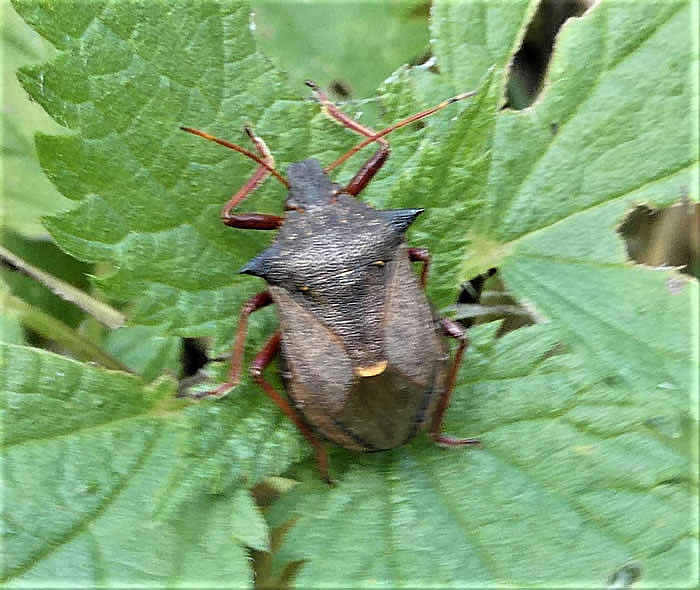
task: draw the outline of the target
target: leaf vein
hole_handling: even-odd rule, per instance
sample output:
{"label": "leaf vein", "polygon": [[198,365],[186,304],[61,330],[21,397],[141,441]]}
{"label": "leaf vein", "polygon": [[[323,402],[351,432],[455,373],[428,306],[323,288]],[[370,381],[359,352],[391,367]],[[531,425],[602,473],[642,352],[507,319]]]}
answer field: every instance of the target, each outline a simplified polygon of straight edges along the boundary
{"label": "leaf vein", "polygon": [[1,582],[5,582],[20,575],[32,569],[35,565],[84,532],[88,530],[89,525],[96,521],[108,508],[126,488],[130,479],[141,469],[153,451],[160,429],[158,424],[132,468],[119,479],[109,495],[104,500],[82,519],[77,521],[74,526],[53,543],[47,543],[45,547],[28,557],[25,562],[8,571],[5,577],[0,579]]}
{"label": "leaf vein", "polygon": [[[473,530],[465,520],[463,515],[457,508],[451,500],[449,492],[443,489],[439,477],[436,473],[433,465],[424,465],[415,460],[414,454],[414,464],[422,467],[422,471],[429,479],[435,491],[435,497],[442,498],[444,507],[452,516],[452,520],[459,528],[463,533],[464,537],[468,539],[475,551],[476,555],[485,567],[502,580],[506,580],[509,578],[503,575],[498,566],[497,562],[492,559],[481,543],[476,538]],[[407,452],[411,453],[410,448]]]}

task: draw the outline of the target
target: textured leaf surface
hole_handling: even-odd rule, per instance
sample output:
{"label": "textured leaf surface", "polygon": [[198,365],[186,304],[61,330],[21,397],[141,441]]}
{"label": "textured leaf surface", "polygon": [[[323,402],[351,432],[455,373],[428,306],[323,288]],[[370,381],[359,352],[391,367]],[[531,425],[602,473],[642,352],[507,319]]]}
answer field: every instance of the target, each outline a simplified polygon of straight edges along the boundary
{"label": "textured leaf surface", "polygon": [[24,347],[3,345],[0,349],[3,433],[3,568],[1,577],[8,587],[54,584],[90,588],[134,583],[174,587],[216,583],[239,587],[250,583],[251,575],[243,542],[233,541],[231,513],[235,507],[238,522],[247,522],[250,536],[265,536],[255,512],[230,492],[216,497],[191,496],[191,502],[169,520],[155,518],[156,507],[177,464],[176,448],[184,434],[172,406],[173,384],[166,381],[148,388],[139,378],[83,365],[52,354]]}
{"label": "textured leaf surface", "polygon": [[[560,32],[543,93],[533,107],[517,112],[506,110],[496,115],[492,140],[484,140],[485,122],[480,111],[470,124],[464,116],[440,143],[423,142],[411,162],[412,174],[405,174],[392,190],[388,203],[397,207],[416,200],[414,189],[435,196],[430,215],[421,221],[415,237],[435,253],[435,275],[453,278],[436,286],[437,301],[449,304],[455,295],[451,286],[491,267],[500,267],[506,285],[517,297],[532,302],[541,313],[557,321],[567,342],[586,353],[593,365],[616,370],[631,387],[653,388],[664,381],[688,392],[696,371],[692,334],[679,326],[688,326],[696,284],[690,284],[677,296],[669,297],[666,283],[673,275],[630,266],[616,228],[635,203],[648,201],[661,206],[681,197],[686,187],[698,199],[697,83],[698,52],[693,52],[695,31],[689,25],[697,15],[697,3],[675,2],[645,7],[638,16],[622,3],[602,3],[579,19],[571,19]],[[456,19],[452,13],[439,27],[449,35]],[[483,18],[486,26],[471,32],[471,46],[493,21]],[[458,54],[447,52],[443,61],[461,61]]]}
{"label": "textured leaf surface", "polygon": [[693,482],[697,453],[697,423],[681,417],[688,399],[671,390],[659,390],[651,404],[646,392],[634,392],[613,379],[595,381],[581,360],[570,354],[551,356],[558,339],[552,326],[535,326],[493,341],[493,328],[474,330],[474,345],[460,379],[462,385],[448,415],[447,432],[471,436],[478,428],[483,448],[440,450],[423,441],[390,452],[358,458],[337,452],[333,462],[342,482],[330,491],[312,471],[298,473],[304,482],[288,493],[269,515],[273,528],[289,526],[269,574],[277,580],[286,564],[306,560],[295,582],[301,588],[350,581],[360,587],[480,586],[487,582],[523,586],[581,585],[604,586],[610,575],[630,560],[640,561],[645,585],[686,586],[697,580],[697,505],[697,487]]}
{"label": "textured leaf surface", "polygon": [[132,327],[125,327],[112,331],[107,335],[103,343],[103,347],[106,352],[123,362],[126,367],[148,380],[152,380],[163,374],[167,374],[173,377],[179,377],[182,355],[182,343],[179,338],[160,335],[154,328],[146,326],[134,326]]}
{"label": "textured leaf surface", "polygon": [[[531,331],[506,339],[483,358],[472,353],[462,377],[462,399],[452,406],[450,416],[471,416],[451,424],[448,431],[473,434],[475,423],[485,442],[482,452],[435,457],[434,449],[415,446],[347,465],[338,488],[328,492],[313,480],[296,489],[270,515],[277,527],[294,521],[277,556],[275,575],[289,562],[304,560],[297,586],[351,579],[362,585],[411,586],[497,582],[519,585],[602,584],[629,559],[641,560],[644,584],[697,584],[697,343],[692,328],[697,319],[697,284],[686,280],[679,295],[670,296],[671,274],[630,266],[615,230],[626,210],[642,199],[665,204],[680,196],[685,185],[697,196],[697,151],[692,124],[697,118],[693,72],[698,69],[689,22],[697,21],[697,6],[680,3],[649,11],[638,21],[623,5],[601,5],[582,19],[570,22],[561,33],[545,92],[533,109],[497,114],[490,152],[481,109],[470,122],[469,108],[438,145],[423,142],[387,203],[393,207],[415,202],[415,191],[433,195],[444,210],[432,209],[415,236],[436,253],[436,274],[464,279],[491,266],[500,266],[509,289],[547,314],[576,353],[542,362],[535,342],[544,336]],[[443,31],[459,25],[450,5],[437,5]],[[687,39],[676,52],[667,50],[679,38]],[[465,252],[461,266],[455,264],[455,252]],[[470,228],[460,235],[453,227]]]}

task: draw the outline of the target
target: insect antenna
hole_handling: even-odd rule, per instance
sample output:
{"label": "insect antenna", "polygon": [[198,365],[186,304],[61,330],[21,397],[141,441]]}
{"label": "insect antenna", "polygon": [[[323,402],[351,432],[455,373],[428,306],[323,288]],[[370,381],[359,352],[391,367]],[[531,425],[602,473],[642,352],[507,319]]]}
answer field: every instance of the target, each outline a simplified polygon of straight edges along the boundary
{"label": "insect antenna", "polygon": [[213,136],[205,132],[189,127],[181,126],[180,129],[192,134],[214,142],[240,153],[255,161],[261,166],[266,169],[280,181],[285,187],[289,187],[289,183],[275,168],[271,166],[260,157],[246,149],[238,145]]}
{"label": "insect antenna", "polygon": [[427,117],[444,108],[454,103],[475,95],[477,91],[470,91],[450,98],[424,111],[417,113],[397,122],[367,138],[353,147],[349,151],[325,168],[325,171],[328,172],[340,165],[366,146],[373,142],[379,140],[390,133],[400,128]]}

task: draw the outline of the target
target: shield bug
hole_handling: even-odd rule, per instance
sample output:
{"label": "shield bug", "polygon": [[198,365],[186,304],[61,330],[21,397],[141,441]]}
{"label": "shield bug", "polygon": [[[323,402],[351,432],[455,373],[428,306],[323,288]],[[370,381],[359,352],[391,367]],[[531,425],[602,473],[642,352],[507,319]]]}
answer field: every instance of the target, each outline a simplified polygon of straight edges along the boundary
{"label": "shield bug", "polygon": [[[272,245],[242,267],[239,272],[264,278],[268,287],[247,301],[240,313],[228,382],[197,397],[226,395],[239,381],[249,314],[273,303],[278,305],[280,326],[250,364],[250,375],[298,428],[315,449],[319,471],[329,481],[328,458],[322,441],[327,440],[353,451],[371,452],[394,448],[405,443],[426,427],[431,438],[443,447],[476,444],[479,440],[451,438],[440,431],[468,339],[461,325],[435,315],[424,293],[430,260],[428,250],[408,247],[403,234],[423,209],[376,210],[355,198],[379,171],[391,152],[384,136],[475,93],[463,93],[375,133],[341,112],[313,82],[307,82],[329,117],[367,138],[325,169],[313,158],[290,164],[287,180],[277,171],[272,154],[263,140],[245,128],[258,154],[190,127],[181,129],[235,150],[259,163],[249,181],[225,204],[220,215],[224,224],[234,228],[280,231]],[[271,174],[288,189],[284,216],[253,213],[233,213],[236,206]],[[333,182],[327,173],[373,141],[380,145],[345,187]],[[287,396],[283,396],[263,376],[264,369],[279,355]],[[445,336],[459,342],[452,362]],[[422,262],[420,280],[411,268],[411,262]]]}

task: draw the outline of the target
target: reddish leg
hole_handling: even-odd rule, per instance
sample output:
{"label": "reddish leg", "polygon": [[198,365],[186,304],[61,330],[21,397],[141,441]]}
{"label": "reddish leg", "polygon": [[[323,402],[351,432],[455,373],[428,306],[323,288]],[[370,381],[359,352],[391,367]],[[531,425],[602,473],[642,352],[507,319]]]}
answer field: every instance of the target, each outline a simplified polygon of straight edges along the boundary
{"label": "reddish leg", "polygon": [[288,181],[273,167],[263,160],[263,159],[242,147],[222,139],[213,136],[203,131],[189,127],[182,126],[180,129],[187,132],[198,136],[238,152],[253,160],[266,169],[282,183],[286,187],[290,186],[289,185]]}
{"label": "reddish leg", "polygon": [[359,170],[343,190],[343,192],[356,197],[367,185],[381,168],[390,155],[390,148],[381,147]]}
{"label": "reddish leg", "polygon": [[421,273],[421,283],[423,288],[426,288],[428,272],[431,258],[428,250],[424,248],[408,248],[409,259],[413,262],[423,262],[423,267]]}
{"label": "reddish leg", "polygon": [[245,127],[245,131],[255,146],[263,161],[267,166],[260,165],[246,184],[234,194],[228,202],[223,207],[221,213],[221,219],[228,225],[227,221],[231,216],[231,212],[243,199],[260,185],[271,173],[270,169],[274,169],[275,165],[274,159],[269,149],[263,140],[254,134],[250,127]]}
{"label": "reddish leg", "polygon": [[[456,380],[458,370],[468,344],[468,340],[465,329],[459,324],[447,319],[441,319],[440,324],[446,335],[459,341],[457,352],[447,380],[446,387],[438,403],[429,431],[429,436],[438,444],[442,446],[458,446],[480,444],[480,440],[475,438],[459,439],[441,433],[444,415],[449,404]],[[425,290],[430,260],[429,250],[422,248],[409,248],[409,259],[413,262],[423,262],[423,268],[421,274],[421,283]]]}
{"label": "reddish leg", "polygon": [[224,223],[231,227],[245,229],[260,229],[264,230],[277,229],[283,224],[283,218],[271,215],[253,213],[249,214],[232,214],[231,211],[249,194],[259,186],[271,173],[287,187],[288,183],[276,170],[273,156],[265,143],[260,137],[256,136],[250,127],[245,128],[246,132],[258,151],[260,157],[239,146],[212,136],[202,131],[187,127],[180,127],[185,131],[212,141],[239,152],[258,162],[259,166],[245,185],[232,196],[222,209],[221,218]]}
{"label": "reddish leg", "polygon": [[[373,154],[355,175],[342,192],[355,196],[361,192],[381,168],[390,155],[390,146],[383,137],[376,140],[380,145],[379,149]],[[349,117],[341,111],[332,103],[324,92],[313,82],[307,80],[306,84],[314,91],[326,113],[344,126],[366,137],[373,137],[377,132],[364,126]]]}
{"label": "reddish leg", "polygon": [[272,303],[272,299],[270,294],[267,290],[259,293],[248,300],[242,309],[239,319],[235,343],[232,352],[232,358],[230,371],[228,381],[213,390],[197,393],[193,396],[199,399],[206,397],[222,397],[228,394],[239,382],[244,349],[248,316],[253,312],[258,310]]}
{"label": "reddish leg", "polygon": [[391,125],[379,132],[369,136],[331,164],[326,167],[324,171],[328,172],[343,163],[363,148],[373,142],[381,142],[383,137],[398,129],[431,115],[454,103],[472,96],[477,92],[471,90],[470,92],[462,93],[444,101],[439,104],[424,111],[417,113]]}
{"label": "reddish leg", "polygon": [[256,213],[245,213],[241,214],[231,214],[221,219],[226,226],[243,229],[268,230],[274,230],[280,228],[284,221],[284,218],[279,216]]}
{"label": "reddish leg", "polygon": [[449,404],[455,383],[458,370],[462,360],[463,354],[468,344],[468,340],[464,328],[459,324],[447,319],[440,320],[441,326],[448,336],[459,340],[459,346],[452,366],[449,373],[445,390],[440,399],[431,424],[429,432],[429,436],[440,446],[458,446],[480,444],[480,440],[476,438],[456,438],[448,435],[442,434],[442,424],[445,412]]}
{"label": "reddish leg", "polygon": [[331,483],[329,475],[329,465],[327,453],[322,443],[294,409],[290,405],[286,398],[281,395],[275,388],[264,379],[263,372],[278,353],[280,348],[281,334],[278,330],[268,341],[262,350],[255,358],[250,366],[249,373],[264,391],[297,427],[304,436],[315,449],[318,467],[322,477],[326,482]]}

